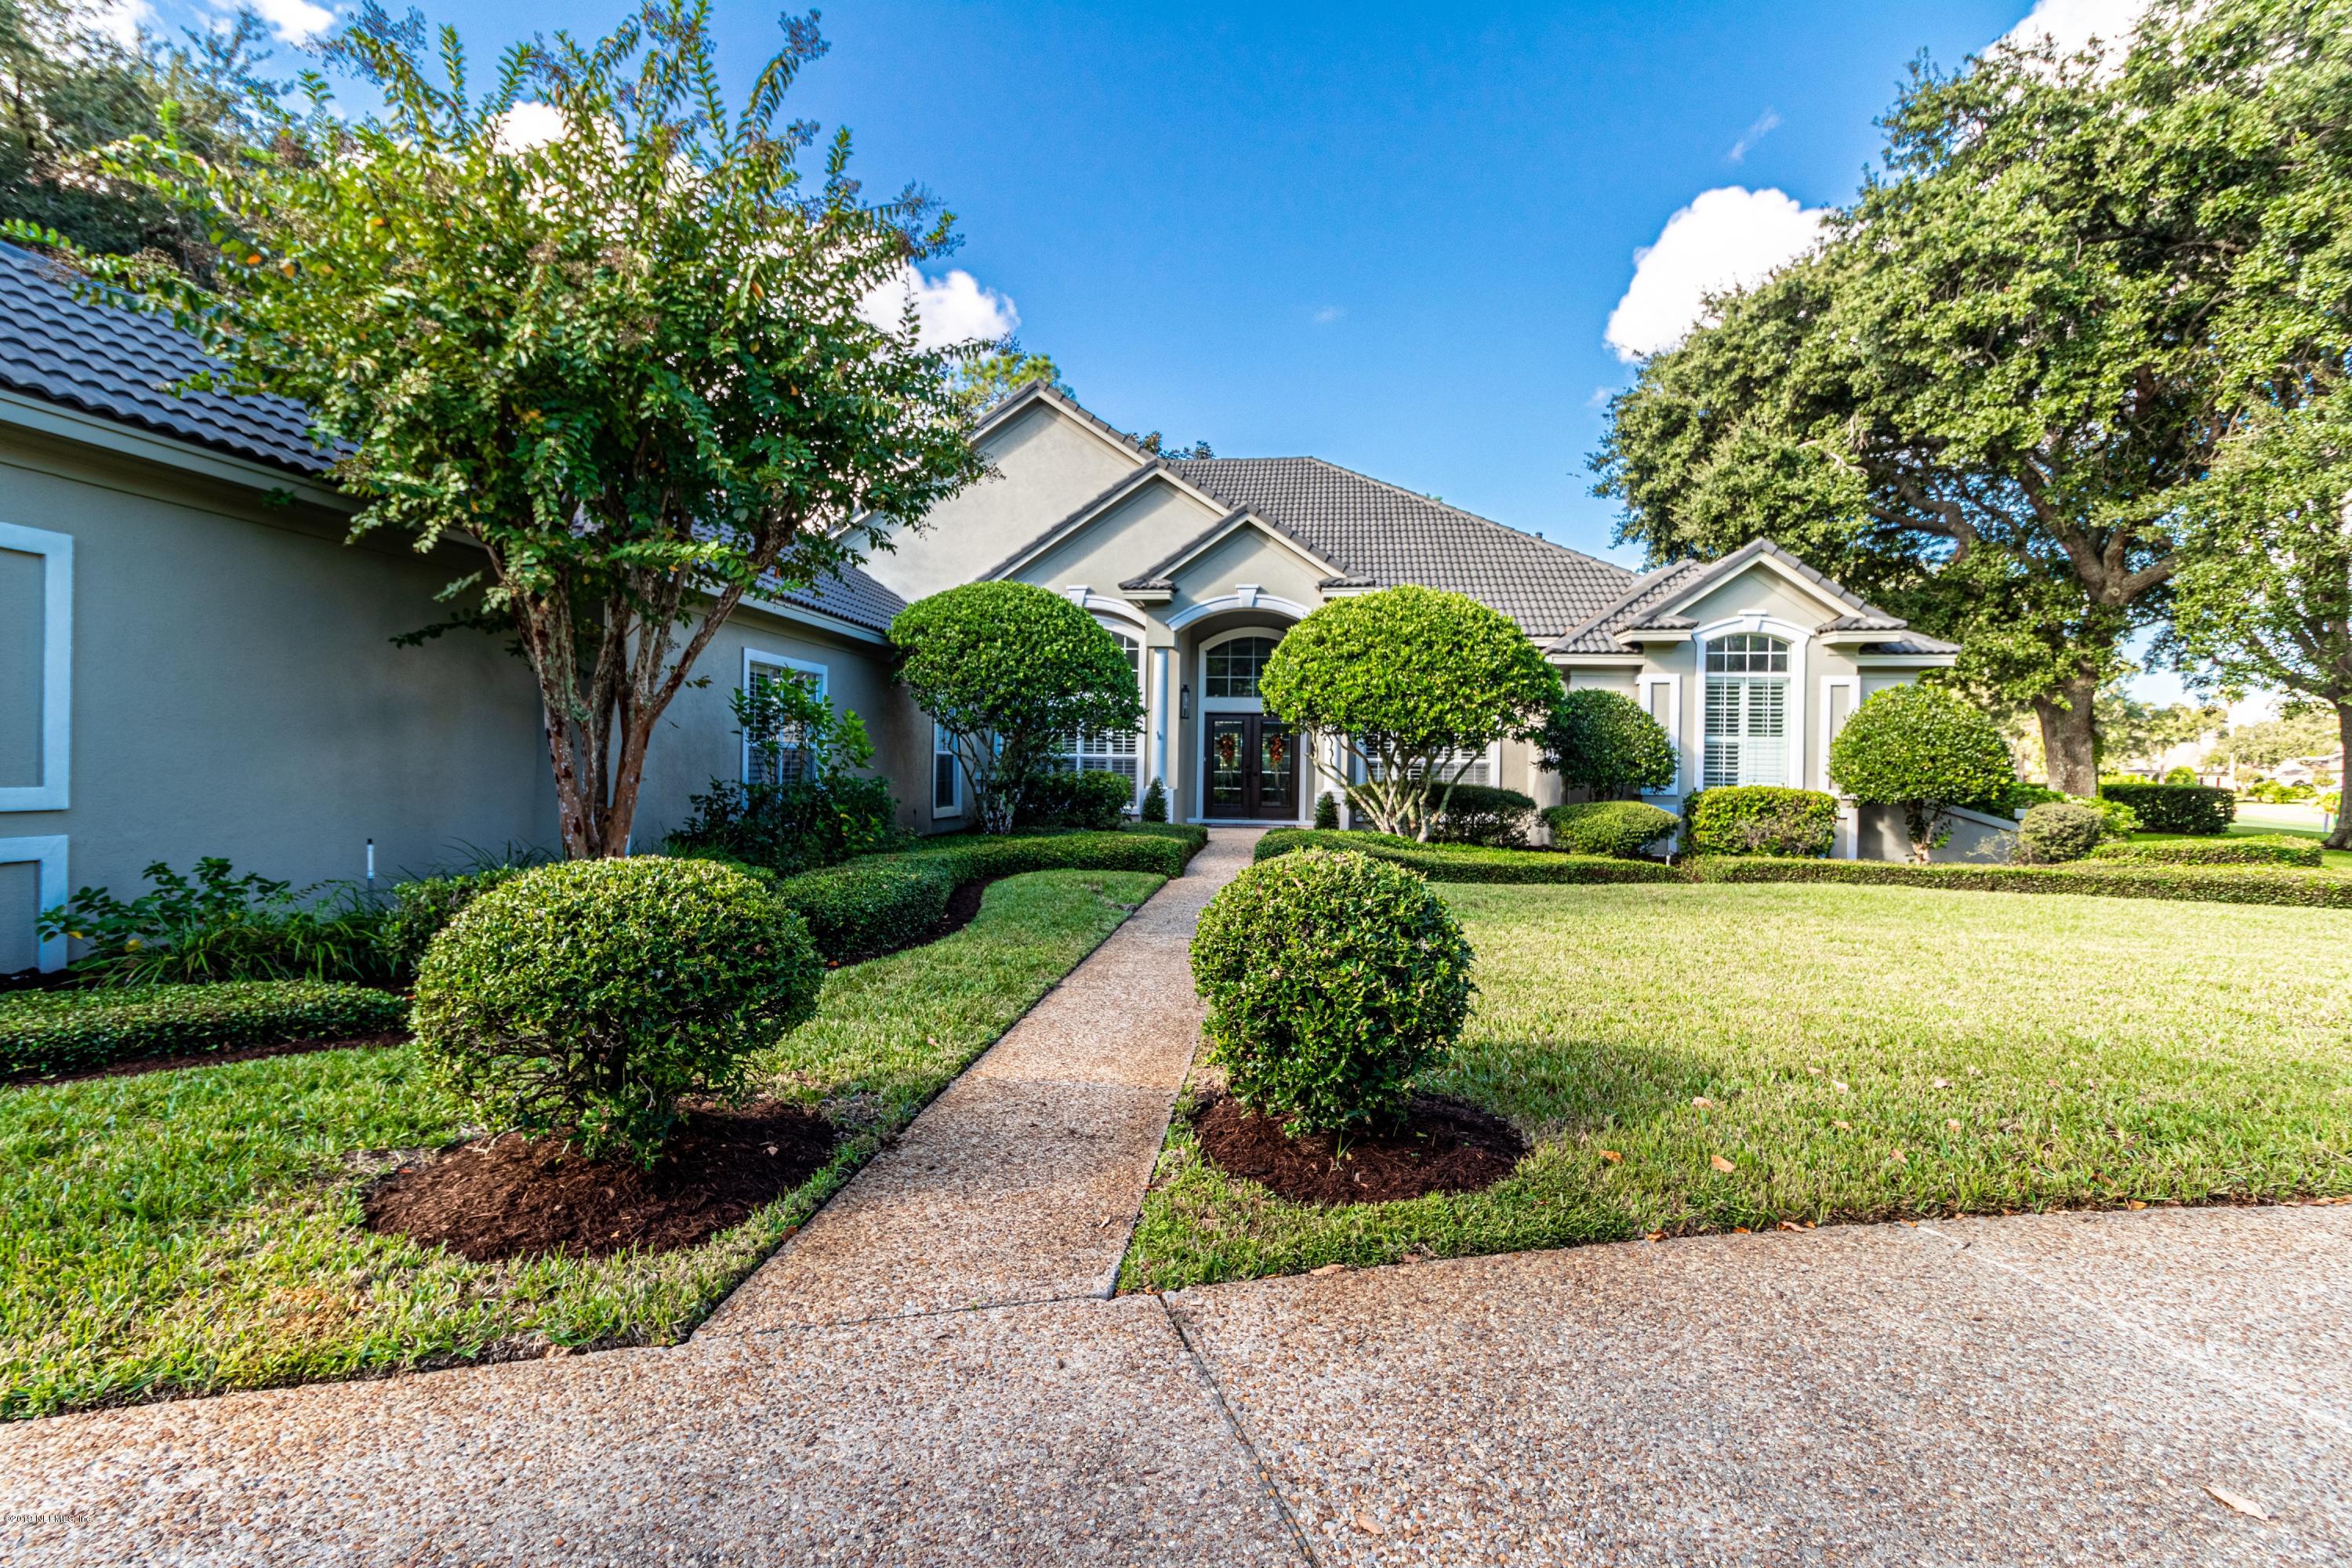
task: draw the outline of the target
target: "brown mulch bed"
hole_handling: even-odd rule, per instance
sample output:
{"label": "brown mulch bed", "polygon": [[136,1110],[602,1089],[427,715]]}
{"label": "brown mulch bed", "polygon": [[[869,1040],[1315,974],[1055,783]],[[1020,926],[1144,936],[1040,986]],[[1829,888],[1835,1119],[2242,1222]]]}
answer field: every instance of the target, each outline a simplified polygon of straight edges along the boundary
{"label": "brown mulch bed", "polygon": [[21,1071],[0,1077],[0,1087],[62,1083],[93,1079],[138,1076],[156,1072],[323,1051],[394,1046],[406,1043],[411,1037],[405,1030],[391,1030],[349,1037],[304,1039],[173,1055],[128,1058],[96,1067],[57,1072]]}
{"label": "brown mulch bed", "polygon": [[1193,1126],[1204,1155],[1226,1173],[1255,1180],[1291,1201],[1326,1205],[1392,1201],[1435,1194],[1476,1191],[1506,1178],[1527,1151],[1525,1140],[1507,1121],[1465,1103],[1434,1096],[1414,1095],[1403,1123],[1392,1129],[1349,1136],[1342,1151],[1338,1137],[1330,1132],[1287,1134],[1279,1121],[1250,1110],[1226,1092],[1207,1100],[1194,1113]]}
{"label": "brown mulch bed", "polygon": [[444,1247],[477,1263],[549,1253],[593,1258],[631,1248],[662,1252],[693,1246],[735,1226],[822,1168],[831,1157],[836,1131],[824,1118],[795,1105],[761,1100],[740,1108],[696,1110],[650,1173],[627,1163],[591,1163],[573,1154],[560,1137],[528,1140],[511,1134],[459,1145],[423,1163],[401,1167],[373,1184],[362,1199],[368,1228]]}

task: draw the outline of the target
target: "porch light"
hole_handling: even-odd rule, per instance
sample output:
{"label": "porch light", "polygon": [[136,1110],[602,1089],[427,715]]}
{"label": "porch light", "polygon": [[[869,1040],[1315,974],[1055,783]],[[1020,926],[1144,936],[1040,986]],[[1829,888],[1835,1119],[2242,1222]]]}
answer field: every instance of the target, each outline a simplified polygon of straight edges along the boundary
{"label": "porch light", "polygon": [[1192,706],[1191,688],[1188,682],[1180,684],[1180,719],[1189,721],[1192,715]]}

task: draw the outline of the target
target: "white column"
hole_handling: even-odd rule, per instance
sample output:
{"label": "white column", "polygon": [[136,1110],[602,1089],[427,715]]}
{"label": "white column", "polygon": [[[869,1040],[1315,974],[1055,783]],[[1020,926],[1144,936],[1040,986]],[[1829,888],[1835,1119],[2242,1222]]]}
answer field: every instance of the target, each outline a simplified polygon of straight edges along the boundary
{"label": "white column", "polygon": [[1173,783],[1168,779],[1169,729],[1171,715],[1170,676],[1171,648],[1155,647],[1150,650],[1152,665],[1150,685],[1151,724],[1150,776],[1160,780],[1164,788],[1172,795]]}

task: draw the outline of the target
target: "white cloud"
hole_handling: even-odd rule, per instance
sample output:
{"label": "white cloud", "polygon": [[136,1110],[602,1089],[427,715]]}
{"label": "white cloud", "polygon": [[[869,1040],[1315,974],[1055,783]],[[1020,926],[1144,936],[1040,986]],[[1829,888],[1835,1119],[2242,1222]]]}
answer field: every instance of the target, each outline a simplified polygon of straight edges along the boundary
{"label": "white cloud", "polygon": [[1327,305],[1314,311],[1311,318],[1314,323],[1319,325],[1330,324],[1343,318],[1347,313],[1345,307],[1335,305]]}
{"label": "white cloud", "polygon": [[126,46],[135,43],[141,26],[153,25],[157,18],[150,0],[98,0],[81,9],[80,19],[90,30]]}
{"label": "white cloud", "polygon": [[337,20],[331,11],[309,0],[252,0],[252,7],[279,39],[291,43],[304,43],[331,27]]}
{"label": "white cloud", "polygon": [[1748,152],[1766,136],[1780,126],[1781,121],[1776,110],[1768,107],[1764,112],[1738,140],[1727,154],[1728,161],[1737,163],[1742,162]]}
{"label": "white cloud", "polygon": [[2101,42],[2103,55],[2127,46],[2132,31],[2147,7],[2147,0],[2037,0],[2029,15],[2000,40],[2022,47],[2033,47],[2045,39],[2054,41],[2063,58],[2071,58],[2089,46],[2095,37]]}
{"label": "white cloud", "polygon": [[565,123],[560,111],[551,105],[534,100],[518,102],[499,117],[494,142],[499,152],[511,154],[555,142],[565,134]]}
{"label": "white cloud", "polygon": [[1827,209],[1807,209],[1778,188],[1752,191],[1735,185],[1706,191],[1670,217],[1655,243],[1635,253],[1635,276],[1609,319],[1603,336],[1621,357],[1630,362],[1675,345],[1702,317],[1706,295],[1753,285],[1815,244]]}
{"label": "white cloud", "polygon": [[969,273],[957,268],[938,279],[926,278],[909,264],[898,278],[877,287],[863,301],[861,314],[885,330],[896,330],[908,297],[912,295],[919,321],[919,343],[930,349],[970,340],[995,341],[1012,334],[1019,325],[1018,314],[1011,300],[979,284]]}

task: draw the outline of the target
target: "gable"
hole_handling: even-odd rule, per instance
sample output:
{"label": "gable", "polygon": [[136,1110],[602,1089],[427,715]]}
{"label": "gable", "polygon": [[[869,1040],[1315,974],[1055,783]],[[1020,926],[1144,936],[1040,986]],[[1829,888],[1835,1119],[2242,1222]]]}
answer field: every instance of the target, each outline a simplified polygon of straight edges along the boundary
{"label": "gable", "polygon": [[1003,574],[1054,587],[1080,583],[1106,590],[1152,567],[1166,555],[1171,542],[1192,538],[1212,525],[1223,515],[1217,508],[1163,475],[1152,475],[1041,551]]}
{"label": "gable", "polygon": [[1802,628],[1809,634],[1824,623],[1849,613],[1849,606],[1758,560],[1690,598],[1670,597],[1661,610],[1701,626],[1733,616],[1759,613]]}

